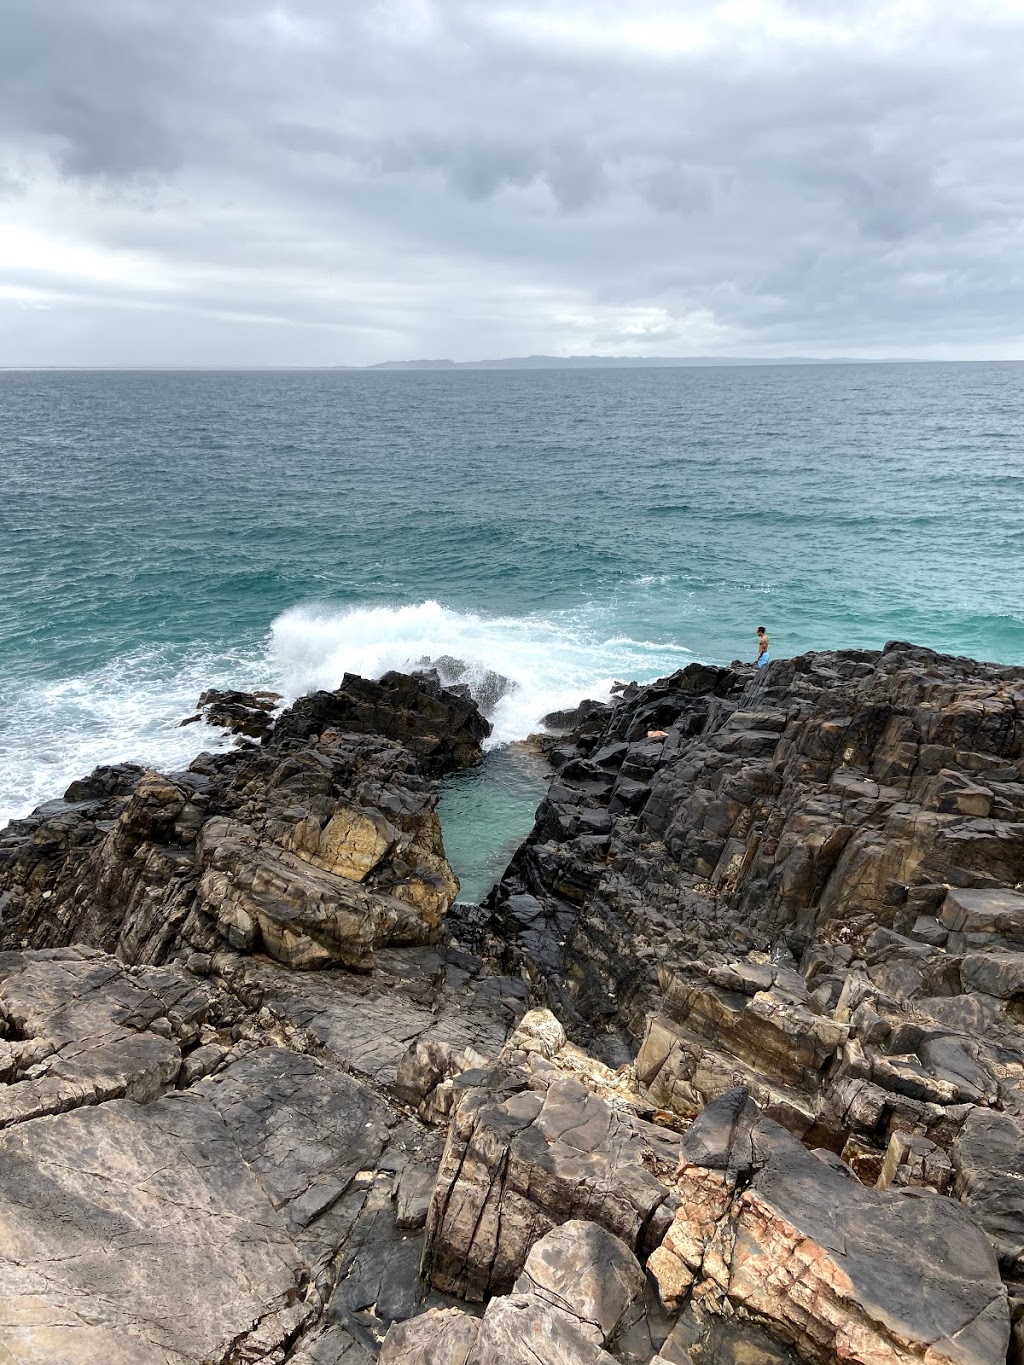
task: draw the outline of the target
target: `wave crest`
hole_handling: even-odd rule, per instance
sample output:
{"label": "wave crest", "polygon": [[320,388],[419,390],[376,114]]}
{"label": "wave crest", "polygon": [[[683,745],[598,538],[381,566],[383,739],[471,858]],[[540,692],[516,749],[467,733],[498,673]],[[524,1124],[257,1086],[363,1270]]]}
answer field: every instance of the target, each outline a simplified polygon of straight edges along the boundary
{"label": "wave crest", "polygon": [[509,679],[513,686],[493,707],[491,747],[524,738],[539,727],[545,713],[577,704],[584,696],[606,697],[615,678],[649,677],[678,668],[691,651],[674,644],[635,640],[622,636],[607,638],[583,624],[578,616],[495,618],[455,611],[430,600],[414,605],[357,608],[341,611],[327,607],[301,606],[285,612],[273,622],[268,653],[277,686],[290,698],[315,689],[337,687],[346,671],[377,678],[390,669],[408,671],[428,659],[450,656],[467,665],[463,679],[480,698],[495,673]]}

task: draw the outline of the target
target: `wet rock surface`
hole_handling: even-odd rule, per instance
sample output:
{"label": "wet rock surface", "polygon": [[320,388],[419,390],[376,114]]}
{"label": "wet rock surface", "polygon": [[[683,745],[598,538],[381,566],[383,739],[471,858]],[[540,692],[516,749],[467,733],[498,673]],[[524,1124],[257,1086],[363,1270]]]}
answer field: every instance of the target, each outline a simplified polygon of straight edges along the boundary
{"label": "wet rock surface", "polygon": [[899,645],[728,669],[700,665],[552,719],[552,782],[532,833],[482,907],[459,906],[436,817],[436,776],[477,760],[488,726],[464,688],[432,675],[353,679],[269,718],[259,738],[166,775],[126,765],[101,769],[0,836],[0,1355],[16,1363],[358,1365],[380,1361],[697,1365],[853,1361],[863,1365],[1018,1362],[1024,1315],[1024,673]]}
{"label": "wet rock surface", "polygon": [[201,694],[194,714],[179,722],[182,727],[202,721],[216,728],[226,729],[231,734],[260,739],[271,734],[274,726],[274,712],[282,698],[281,694],[266,690],[247,692],[234,690],[208,689]]}

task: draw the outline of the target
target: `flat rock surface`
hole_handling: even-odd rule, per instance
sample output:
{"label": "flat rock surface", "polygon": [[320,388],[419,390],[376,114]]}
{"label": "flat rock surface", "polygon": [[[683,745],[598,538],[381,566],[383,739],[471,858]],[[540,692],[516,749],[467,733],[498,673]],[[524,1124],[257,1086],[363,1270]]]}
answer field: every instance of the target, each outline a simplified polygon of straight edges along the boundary
{"label": "flat rock surface", "polygon": [[27,1363],[194,1361],[217,1357],[226,1344],[253,1331],[264,1317],[295,1309],[301,1302],[304,1268],[281,1215],[273,1209],[213,1105],[196,1095],[178,1094],[145,1107],[123,1100],[35,1121],[0,1134],[0,1335],[8,1360]]}

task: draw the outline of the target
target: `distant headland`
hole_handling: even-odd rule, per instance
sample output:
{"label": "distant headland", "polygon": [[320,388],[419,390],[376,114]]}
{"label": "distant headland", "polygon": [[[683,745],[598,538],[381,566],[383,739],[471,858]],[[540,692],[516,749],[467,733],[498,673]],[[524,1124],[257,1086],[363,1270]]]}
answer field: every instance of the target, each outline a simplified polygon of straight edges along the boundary
{"label": "distant headland", "polygon": [[710,357],[704,356],[680,357],[574,355],[570,356],[530,355],[530,356],[468,361],[454,361],[450,359],[422,359],[380,362],[365,366],[338,366],[341,369],[386,370],[459,370],[657,368],[806,365],[892,363],[914,363],[905,359],[867,360],[855,357]]}

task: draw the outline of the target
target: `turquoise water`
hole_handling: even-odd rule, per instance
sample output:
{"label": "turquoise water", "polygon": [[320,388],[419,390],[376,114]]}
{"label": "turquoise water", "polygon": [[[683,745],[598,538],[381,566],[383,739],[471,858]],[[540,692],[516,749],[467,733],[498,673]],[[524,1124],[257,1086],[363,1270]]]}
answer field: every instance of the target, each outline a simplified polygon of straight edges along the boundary
{"label": "turquoise water", "polygon": [[[508,675],[517,685],[494,714],[497,745],[528,734],[546,711],[606,688],[612,677],[652,678],[694,658],[751,657],[755,625],[767,624],[776,656],[817,646],[878,645],[893,636],[1008,662],[1023,662],[1024,366],[979,364],[572,372],[368,373],[324,372],[0,372],[0,435],[4,488],[0,517],[0,820],[25,811],[101,760],[132,759],[166,765],[188,761],[197,745],[196,731],[175,728],[205,685],[269,684],[291,695],[336,681],[345,668],[371,673],[444,652]],[[496,770],[490,793],[467,804],[482,820],[459,856],[468,877],[515,820],[502,805],[515,784]]]}

